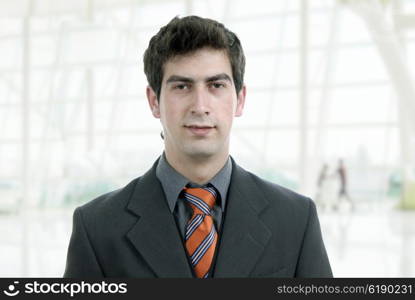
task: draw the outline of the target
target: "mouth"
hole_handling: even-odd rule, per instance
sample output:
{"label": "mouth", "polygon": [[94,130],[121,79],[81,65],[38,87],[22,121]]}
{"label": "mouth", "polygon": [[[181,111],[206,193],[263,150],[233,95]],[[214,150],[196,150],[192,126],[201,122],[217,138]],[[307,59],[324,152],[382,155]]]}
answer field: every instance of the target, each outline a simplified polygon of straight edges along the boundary
{"label": "mouth", "polygon": [[205,136],[209,134],[212,130],[216,128],[216,126],[200,125],[185,125],[184,127],[188,130],[194,135],[199,136]]}

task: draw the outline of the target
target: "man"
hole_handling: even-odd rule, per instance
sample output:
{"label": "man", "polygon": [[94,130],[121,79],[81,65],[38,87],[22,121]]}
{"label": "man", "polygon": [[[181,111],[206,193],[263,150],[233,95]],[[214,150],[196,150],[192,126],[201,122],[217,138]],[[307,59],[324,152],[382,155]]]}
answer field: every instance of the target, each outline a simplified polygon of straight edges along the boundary
{"label": "man", "polygon": [[144,56],[144,68],[148,80],[147,97],[153,116],[160,119],[163,128],[164,152],[149,171],[121,189],[104,195],[76,209],[74,213],[73,231],[68,251],[65,277],[193,277],[198,278],[215,277],[331,277],[332,273],[322,239],[315,206],[311,200],[270,182],[263,180],[239,167],[229,155],[229,141],[233,118],[242,115],[247,90],[243,82],[245,59],[239,39],[221,24],[212,20],[189,16],[172,20],[152,38]]}
{"label": "man", "polygon": [[339,159],[338,164],[338,166],[336,172],[338,176],[340,182],[339,186],[339,190],[337,199],[337,203],[333,206],[336,211],[339,207],[340,203],[344,197],[348,202],[349,202],[351,210],[354,210],[354,204],[348,193],[347,188],[347,175],[346,168],[344,164],[343,159]]}

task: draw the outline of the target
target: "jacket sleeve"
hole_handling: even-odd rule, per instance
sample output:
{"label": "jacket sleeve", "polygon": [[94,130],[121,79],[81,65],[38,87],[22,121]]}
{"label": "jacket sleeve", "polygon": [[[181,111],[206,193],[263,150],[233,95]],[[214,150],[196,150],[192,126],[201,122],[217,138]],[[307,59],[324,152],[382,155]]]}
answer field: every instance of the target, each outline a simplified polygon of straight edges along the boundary
{"label": "jacket sleeve", "polygon": [[69,244],[67,255],[66,266],[64,274],[64,278],[97,277],[104,277],[104,275],[97,259],[94,248],[89,237],[83,221],[82,212],[79,207],[74,211],[73,218],[73,229]]}
{"label": "jacket sleeve", "polygon": [[309,207],[308,220],[303,239],[296,271],[295,277],[324,277],[328,278],[333,276],[329,261],[323,241],[315,204],[310,198],[309,201]]}

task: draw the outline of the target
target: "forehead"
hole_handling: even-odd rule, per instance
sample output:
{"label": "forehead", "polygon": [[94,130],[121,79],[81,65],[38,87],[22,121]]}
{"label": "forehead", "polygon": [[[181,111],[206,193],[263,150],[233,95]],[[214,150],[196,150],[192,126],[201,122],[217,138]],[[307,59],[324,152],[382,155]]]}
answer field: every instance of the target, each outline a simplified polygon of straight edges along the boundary
{"label": "forehead", "polygon": [[231,79],[232,77],[231,65],[227,54],[225,50],[217,50],[209,48],[204,48],[188,54],[182,55],[178,55],[168,60],[164,66],[163,82],[170,76],[175,75],[184,76],[197,79],[198,78],[203,78],[223,73],[227,74]]}

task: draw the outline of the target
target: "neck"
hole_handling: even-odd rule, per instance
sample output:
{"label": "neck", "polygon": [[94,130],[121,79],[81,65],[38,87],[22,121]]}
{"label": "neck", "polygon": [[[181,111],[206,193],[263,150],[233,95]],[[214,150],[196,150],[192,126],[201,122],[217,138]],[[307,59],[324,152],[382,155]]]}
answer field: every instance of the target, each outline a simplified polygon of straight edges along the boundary
{"label": "neck", "polygon": [[203,185],[209,182],[222,168],[225,164],[228,158],[229,154],[230,153],[226,153],[217,157],[199,158],[190,157],[185,155],[177,155],[177,153],[171,152],[165,149],[166,158],[169,164],[177,171],[192,182]]}

